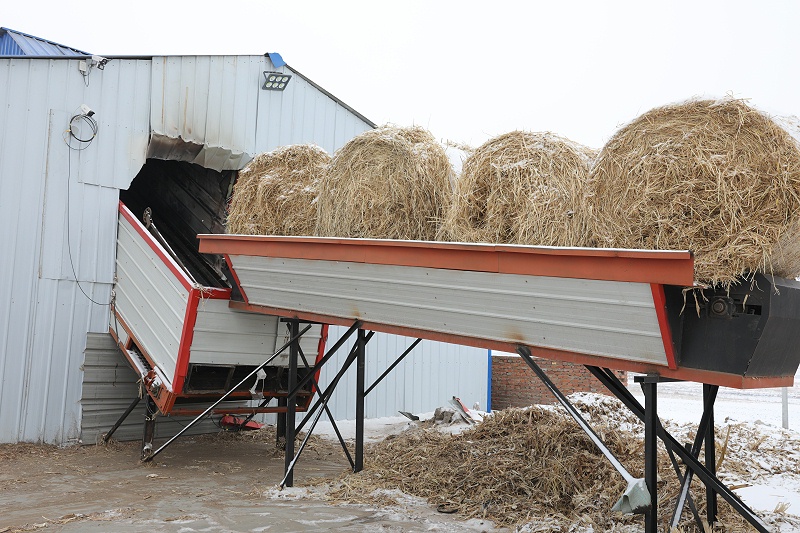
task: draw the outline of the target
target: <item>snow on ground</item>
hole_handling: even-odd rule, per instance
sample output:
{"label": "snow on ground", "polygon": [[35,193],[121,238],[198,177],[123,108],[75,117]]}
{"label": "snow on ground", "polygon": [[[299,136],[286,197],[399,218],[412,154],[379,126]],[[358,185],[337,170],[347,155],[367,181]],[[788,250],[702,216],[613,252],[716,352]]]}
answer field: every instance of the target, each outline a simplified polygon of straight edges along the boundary
{"label": "snow on ground", "polygon": [[[718,424],[724,422],[726,418],[743,422],[760,422],[770,426],[781,427],[782,421],[781,388],[742,390],[720,387],[715,407],[715,418]],[[702,407],[702,385],[694,382],[661,383],[658,387],[658,411],[660,416],[679,422],[698,422]],[[788,389],[789,411],[789,427],[800,431],[800,384]],[[629,389],[643,402],[641,388],[630,380]]]}
{"label": "snow on ground", "polygon": [[[378,442],[391,435],[399,434],[408,429],[416,427],[419,423],[411,421],[408,417],[402,416],[387,417],[365,420],[365,443]],[[338,439],[330,422],[320,420],[313,434],[332,440]],[[351,440],[355,438],[355,420],[337,421],[337,427],[345,440]],[[464,423],[459,422],[448,425],[442,425],[438,428],[444,432],[457,433],[471,427]],[[416,414],[422,422],[434,418],[434,412]],[[480,415],[486,415],[481,411],[476,412]]]}
{"label": "snow on ground", "polygon": [[[755,512],[767,513],[782,509],[789,514],[800,515],[800,471],[786,471],[800,463],[800,385],[788,389],[788,430],[782,428],[782,408],[781,389],[744,390],[720,388],[715,405],[715,424],[718,431],[730,429],[732,434],[731,443],[728,453],[747,460],[752,466],[747,473],[741,475],[725,472],[723,467],[719,477],[731,487],[743,486],[734,490]],[[698,424],[702,411],[702,385],[697,383],[682,382],[658,385],[658,413],[674,434],[681,433],[677,428],[689,429],[687,424]],[[641,403],[645,402],[639,384],[630,383],[629,388]],[[780,531],[800,531],[787,524]]]}
{"label": "snow on ground", "polygon": [[[782,428],[781,389],[739,390],[720,388],[715,406],[715,424],[718,432],[730,432],[727,455],[745,460],[748,467],[744,472],[727,472],[724,467],[720,469],[720,478],[757,512],[775,517],[785,513],[788,518],[779,525],[782,533],[800,533],[800,473],[796,466],[800,461],[800,384],[789,389],[789,430]],[[688,383],[660,384],[658,391],[658,413],[664,424],[678,440],[690,440],[690,433],[698,422],[702,413],[702,384]],[[373,442],[415,427],[416,423],[403,416],[365,420],[365,435],[367,440]],[[355,421],[340,421],[338,426],[345,439],[355,438]],[[336,439],[331,423],[321,421],[314,432],[329,439]],[[645,402],[640,388],[632,379],[629,388],[641,403]],[[454,432],[468,428],[466,423],[455,423],[443,428]],[[420,420],[427,420],[433,417],[433,413],[420,413]],[[584,402],[596,395],[580,395]]]}

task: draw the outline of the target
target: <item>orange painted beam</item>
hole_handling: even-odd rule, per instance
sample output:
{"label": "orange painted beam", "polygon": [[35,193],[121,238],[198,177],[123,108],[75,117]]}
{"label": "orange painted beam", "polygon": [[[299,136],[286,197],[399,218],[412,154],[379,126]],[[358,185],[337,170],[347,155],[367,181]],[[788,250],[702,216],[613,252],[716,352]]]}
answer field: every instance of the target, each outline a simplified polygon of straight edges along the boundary
{"label": "orange painted beam", "polygon": [[693,255],[691,251],[667,251],[548,247],[365,239],[231,235],[198,235],[200,242],[200,252],[217,254],[348,262],[526,275],[690,286],[694,284]]}

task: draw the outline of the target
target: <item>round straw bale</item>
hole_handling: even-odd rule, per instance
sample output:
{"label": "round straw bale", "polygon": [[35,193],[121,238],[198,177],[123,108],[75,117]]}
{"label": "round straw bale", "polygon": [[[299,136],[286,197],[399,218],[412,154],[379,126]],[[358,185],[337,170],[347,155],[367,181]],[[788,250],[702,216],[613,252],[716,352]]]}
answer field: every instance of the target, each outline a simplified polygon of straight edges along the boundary
{"label": "round straw bale", "polygon": [[450,200],[453,171],[444,149],[428,131],[419,127],[384,126],[357,135],[335,153],[329,170],[321,184],[318,202],[318,235],[325,236],[414,240],[433,240],[445,209]]}
{"label": "round straw bale", "polygon": [[331,160],[330,155],[317,145],[286,145],[273,151],[256,156],[239,175],[230,204],[227,222],[227,231],[231,233],[265,235],[313,235],[317,213],[315,202],[320,181]]}
{"label": "round straw bale", "polygon": [[651,110],[618,131],[601,151],[591,173],[590,181],[594,236],[598,246],[651,249],[692,249],[695,253],[695,279],[701,283],[727,286],[756,271],[795,278],[800,272],[800,150],[794,138],[769,117],[747,105],[743,100],[727,98],[720,100],[692,100]]}
{"label": "round straw bale", "polygon": [[591,161],[595,154],[592,150],[554,134],[514,131],[491,139],[471,153],[464,162],[461,174],[456,183],[453,201],[443,224],[441,235],[442,239],[465,242],[509,243],[553,246],[584,246],[588,237],[587,216],[581,207]]}

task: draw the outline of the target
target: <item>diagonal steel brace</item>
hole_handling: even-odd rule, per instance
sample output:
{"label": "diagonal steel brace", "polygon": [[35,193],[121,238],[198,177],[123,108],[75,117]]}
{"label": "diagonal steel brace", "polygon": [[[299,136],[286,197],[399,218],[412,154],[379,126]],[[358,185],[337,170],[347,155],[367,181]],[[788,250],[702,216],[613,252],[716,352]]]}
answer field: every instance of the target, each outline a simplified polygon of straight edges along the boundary
{"label": "diagonal steel brace", "polygon": [[[284,477],[279,485],[282,489],[286,484],[287,480],[293,472],[295,466],[306,446],[323,412],[322,409],[315,409],[320,405],[327,408],[327,403],[332,395],[336,387],[341,379],[357,357],[357,347],[354,346],[340,370],[326,389],[317,402],[314,409],[317,413],[298,450],[288,467]],[[310,411],[300,426],[301,428],[313,411]]]}
{"label": "diagonal steel brace", "polygon": [[583,418],[578,411],[535,362],[528,347],[520,345],[517,349],[518,354],[556,398],[613,466],[622,476],[628,484],[626,489],[619,501],[615,505],[613,510],[640,514],[649,512],[652,498],[643,478],[634,478]]}
{"label": "diagonal steel brace", "polygon": [[[675,438],[659,425],[657,429],[657,435],[667,448],[671,450],[680,457],[683,461],[705,485],[712,486],[715,492],[723,497],[728,503],[760,533],[771,533],[769,527],[734,493],[713,474],[696,458],[679,443]],[[610,370],[603,371],[599,367],[587,365],[586,368],[599,380],[639,418],[644,422],[645,414],[644,408]]]}

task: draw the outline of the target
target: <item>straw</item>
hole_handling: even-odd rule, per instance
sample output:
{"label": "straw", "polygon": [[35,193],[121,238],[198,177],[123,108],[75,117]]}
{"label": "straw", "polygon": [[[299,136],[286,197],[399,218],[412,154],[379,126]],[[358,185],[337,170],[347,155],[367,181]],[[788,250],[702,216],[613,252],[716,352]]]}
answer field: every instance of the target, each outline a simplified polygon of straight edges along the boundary
{"label": "straw", "polygon": [[593,239],[597,246],[652,249],[692,249],[695,253],[695,273],[697,281],[709,285],[729,285],[758,272],[792,278],[800,274],[800,151],[794,138],[767,115],[750,107],[744,100],[727,98],[720,100],[692,100],[651,110],[618,131],[601,151],[591,173],[591,196],[587,197],[592,214]]}

